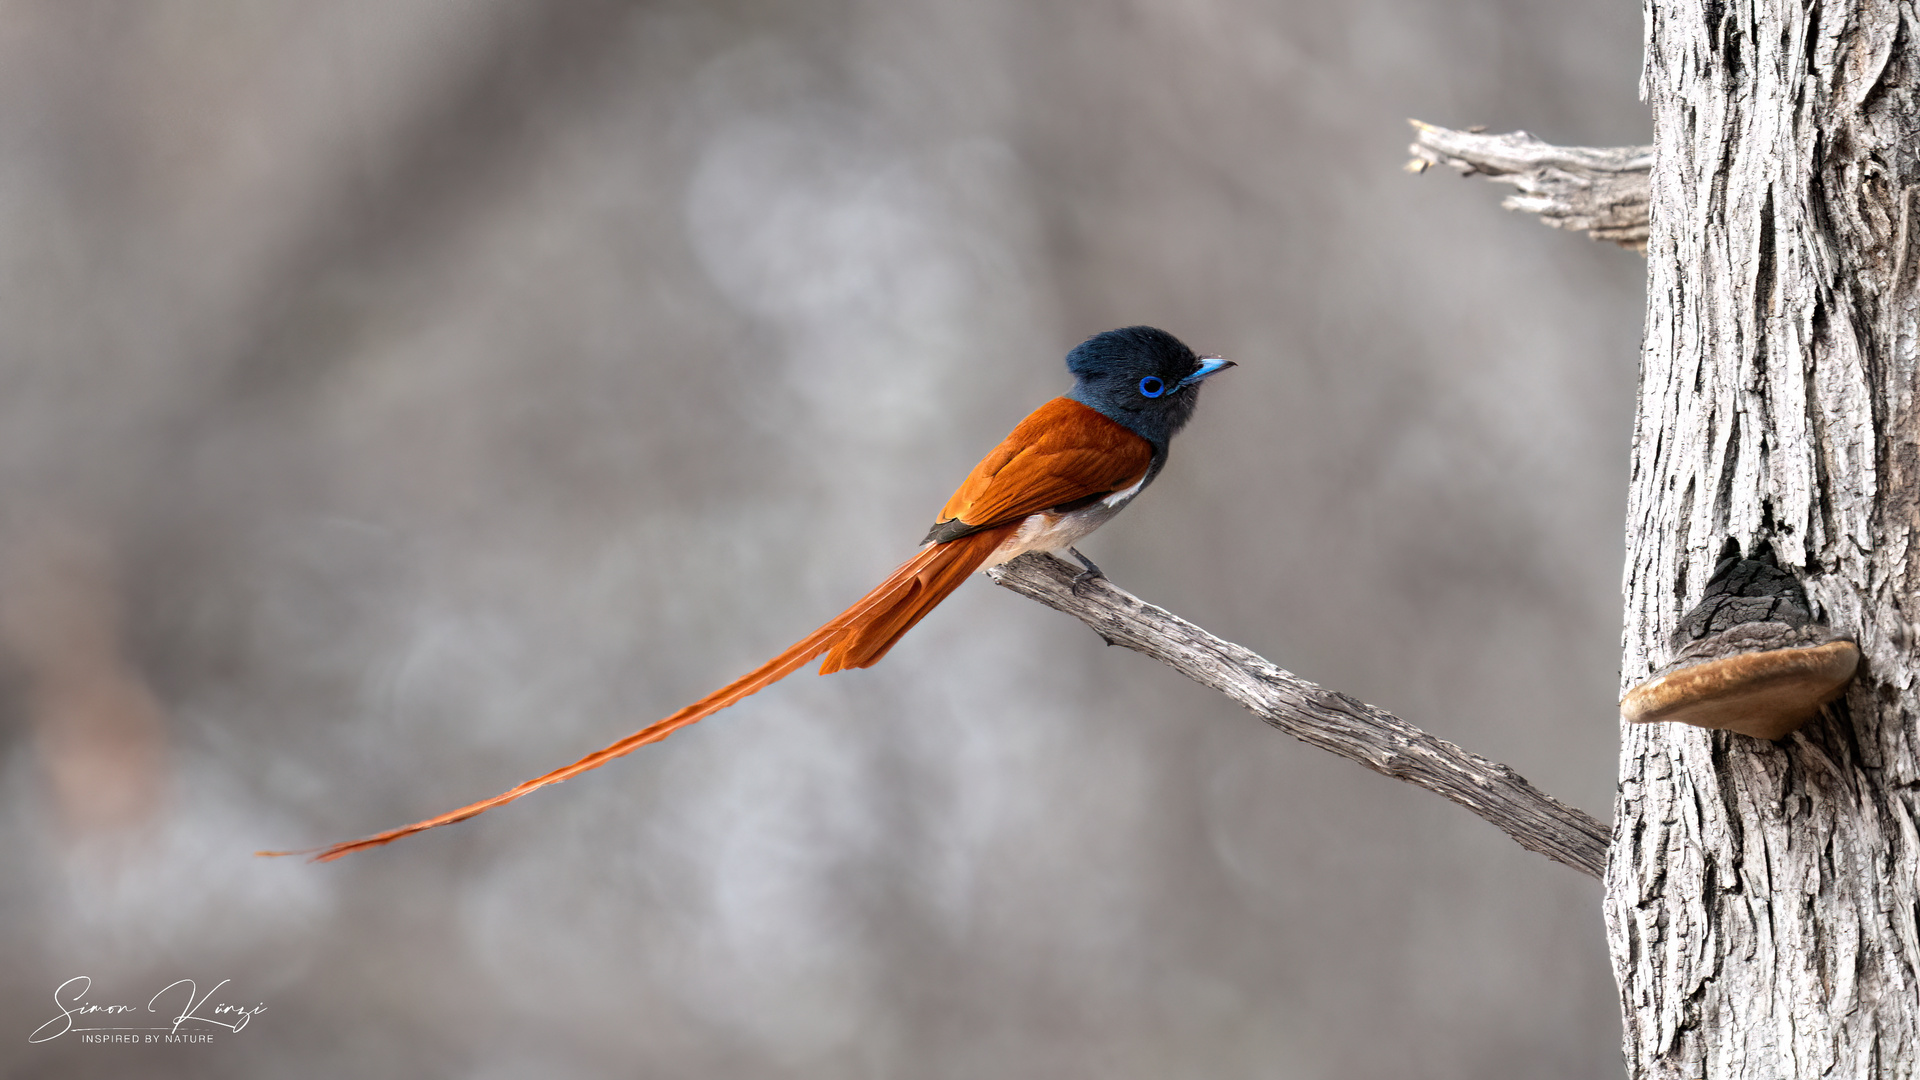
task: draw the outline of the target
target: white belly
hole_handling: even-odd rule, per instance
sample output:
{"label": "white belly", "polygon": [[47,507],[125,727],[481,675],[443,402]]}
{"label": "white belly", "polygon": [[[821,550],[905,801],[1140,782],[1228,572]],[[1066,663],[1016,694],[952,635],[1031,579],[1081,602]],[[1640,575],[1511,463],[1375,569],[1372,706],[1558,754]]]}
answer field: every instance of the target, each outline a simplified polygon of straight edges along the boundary
{"label": "white belly", "polygon": [[991,553],[981,569],[999,565],[1028,552],[1048,552],[1064,550],[1089,535],[1117,513],[1139,491],[1139,485],[1091,505],[1062,514],[1045,511],[1030,515],[1021,524],[1018,530]]}

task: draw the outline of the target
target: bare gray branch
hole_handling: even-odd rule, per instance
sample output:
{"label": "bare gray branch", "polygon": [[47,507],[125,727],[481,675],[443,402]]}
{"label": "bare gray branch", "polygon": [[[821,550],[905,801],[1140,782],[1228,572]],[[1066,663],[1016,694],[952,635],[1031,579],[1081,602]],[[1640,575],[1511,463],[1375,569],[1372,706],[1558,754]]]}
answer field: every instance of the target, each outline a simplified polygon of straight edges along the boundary
{"label": "bare gray branch", "polygon": [[1610,830],[1587,814],[1537,790],[1510,767],[1480,757],[1425,732],[1384,711],[1297,677],[1249,650],[1214,635],[1099,578],[1074,587],[1078,568],[1052,557],[1028,555],[987,572],[996,583],[1080,619],[1108,641],[1138,651],[1239,702],[1274,727],[1305,742],[1446,797],[1497,826],[1524,847],[1598,878],[1604,869]]}
{"label": "bare gray branch", "polygon": [[1537,214],[1542,222],[1556,228],[1586,231],[1593,240],[1609,241],[1644,253],[1648,235],[1649,178],[1654,153],[1651,146],[1611,148],[1561,147],[1545,143],[1523,131],[1497,135],[1449,129],[1411,119],[1416,135],[1407,169],[1418,174],[1433,165],[1451,166],[1465,175],[1478,175],[1516,187],[1519,192],[1502,200],[1504,208]]}

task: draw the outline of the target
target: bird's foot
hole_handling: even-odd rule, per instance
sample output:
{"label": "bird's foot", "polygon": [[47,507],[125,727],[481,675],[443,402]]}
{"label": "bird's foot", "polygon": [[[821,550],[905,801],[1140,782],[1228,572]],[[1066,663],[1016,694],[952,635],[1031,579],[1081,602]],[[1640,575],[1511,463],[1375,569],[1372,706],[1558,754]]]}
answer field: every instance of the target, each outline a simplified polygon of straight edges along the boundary
{"label": "bird's foot", "polygon": [[1094,563],[1076,549],[1070,546],[1066,551],[1084,567],[1083,571],[1074,577],[1070,585],[1071,590],[1075,595],[1079,595],[1081,587],[1091,581],[1105,578],[1104,572]]}

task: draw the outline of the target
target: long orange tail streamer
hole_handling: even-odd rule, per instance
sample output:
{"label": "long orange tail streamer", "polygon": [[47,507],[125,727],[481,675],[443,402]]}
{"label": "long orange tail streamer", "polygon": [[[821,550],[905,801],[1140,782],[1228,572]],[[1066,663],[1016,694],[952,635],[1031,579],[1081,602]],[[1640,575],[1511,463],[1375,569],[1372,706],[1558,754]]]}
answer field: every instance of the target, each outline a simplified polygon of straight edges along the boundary
{"label": "long orange tail streamer", "polygon": [[571,764],[522,783],[501,794],[422,821],[360,839],[306,851],[261,851],[258,855],[273,856],[313,853],[313,861],[328,861],[436,827],[462,821],[548,786],[591,770],[713,714],[782,679],[826,652],[820,673],[870,666],[882,658],[898,639],[985,562],[994,549],[1019,526],[1013,524],[925,547],[861,600],[759,668],[710,695]]}

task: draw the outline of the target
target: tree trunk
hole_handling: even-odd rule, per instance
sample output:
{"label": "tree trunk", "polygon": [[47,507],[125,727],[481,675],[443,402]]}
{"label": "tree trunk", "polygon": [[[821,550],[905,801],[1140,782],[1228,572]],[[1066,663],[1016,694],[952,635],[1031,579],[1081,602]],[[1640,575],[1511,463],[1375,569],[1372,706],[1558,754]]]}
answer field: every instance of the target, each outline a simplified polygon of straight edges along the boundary
{"label": "tree trunk", "polygon": [[1920,131],[1914,103],[1920,71],[1915,5],[1878,0],[1649,0],[1645,84],[1656,124],[1649,248],[1649,302],[1629,505],[1623,679],[1632,684],[1667,657],[1667,635],[1699,595],[1724,538],[1767,539],[1834,625],[1858,638],[1863,671],[1843,702],[1780,743],[1674,725],[1627,727],[1607,885],[1606,924],[1622,997],[1628,1070],[1636,1078],[1914,1077],[1920,1074],[1920,921],[1916,663],[1912,619],[1920,615],[1920,455],[1916,455],[1916,272],[1920,259]]}

